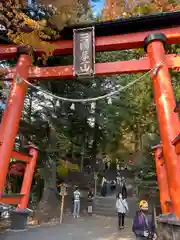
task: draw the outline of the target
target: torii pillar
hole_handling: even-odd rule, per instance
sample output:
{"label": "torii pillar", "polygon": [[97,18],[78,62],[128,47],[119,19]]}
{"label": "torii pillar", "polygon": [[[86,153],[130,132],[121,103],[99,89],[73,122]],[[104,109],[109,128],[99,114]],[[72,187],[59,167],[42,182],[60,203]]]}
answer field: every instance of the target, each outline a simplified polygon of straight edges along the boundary
{"label": "torii pillar", "polygon": [[21,47],[18,52],[19,57],[10,92],[7,105],[1,121],[1,127],[0,138],[1,142],[0,149],[0,198],[3,193],[7,175],[8,171],[8,168],[11,156],[14,146],[15,139],[18,131],[19,123],[21,116],[24,103],[24,100],[28,86],[22,79],[28,79],[29,68],[32,64],[32,58],[29,53],[28,49]]}
{"label": "torii pillar", "polygon": [[20,194],[24,195],[23,196],[23,197],[20,204],[17,206],[21,209],[27,208],[29,202],[29,198],[31,190],[32,180],[33,182],[33,177],[37,161],[38,155],[38,148],[32,144],[30,144],[29,147],[29,154],[31,157],[30,163],[27,164],[25,170],[24,177],[22,185]]}
{"label": "torii pillar", "polygon": [[154,96],[158,118],[161,138],[162,143],[163,147],[164,158],[167,170],[167,174],[170,193],[173,208],[175,212],[176,217],[180,218],[180,163],[180,155],[177,155],[175,148],[172,144],[173,139],[179,134],[180,124],[178,116],[174,111],[176,104],[173,89],[166,59],[165,49],[166,45],[166,35],[159,33],[160,34],[150,34],[144,41],[145,45],[145,49],[149,57],[150,63],[151,68],[154,69],[157,65],[161,64],[161,66],[156,72],[152,73],[151,77],[153,84],[154,92]]}
{"label": "torii pillar", "polygon": [[168,183],[167,176],[166,166],[163,157],[163,152],[162,145],[160,144],[153,147],[152,148],[153,152],[154,151],[156,167],[156,171],[158,183],[160,196],[160,200],[162,212],[163,214],[172,213],[172,205],[170,196]]}

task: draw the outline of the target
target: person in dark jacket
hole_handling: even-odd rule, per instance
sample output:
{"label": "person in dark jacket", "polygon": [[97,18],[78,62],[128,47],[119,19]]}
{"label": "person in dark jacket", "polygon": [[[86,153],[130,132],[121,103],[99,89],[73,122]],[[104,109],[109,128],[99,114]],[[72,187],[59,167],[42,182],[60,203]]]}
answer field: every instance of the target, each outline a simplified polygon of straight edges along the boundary
{"label": "person in dark jacket", "polygon": [[105,197],[107,194],[107,179],[104,177],[103,177],[101,185],[102,186],[101,191],[101,195]]}
{"label": "person in dark jacket", "polygon": [[152,215],[148,214],[148,205],[147,201],[143,200],[142,200],[139,205],[139,211],[137,211],[133,221],[132,231],[133,231],[136,237],[136,240],[147,240],[147,239],[151,240],[155,240],[157,239],[156,230],[153,217]]}
{"label": "person in dark jacket", "polygon": [[127,191],[126,184],[124,183],[122,183],[122,194],[126,199],[127,197]]}

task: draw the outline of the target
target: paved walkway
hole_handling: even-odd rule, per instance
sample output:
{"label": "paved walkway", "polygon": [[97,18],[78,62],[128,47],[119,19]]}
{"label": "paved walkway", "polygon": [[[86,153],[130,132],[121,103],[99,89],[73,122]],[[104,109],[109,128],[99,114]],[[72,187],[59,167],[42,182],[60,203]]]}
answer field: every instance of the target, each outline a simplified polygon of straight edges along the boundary
{"label": "paved walkway", "polygon": [[65,219],[64,223],[60,225],[44,227],[34,228],[28,230],[24,232],[7,232],[0,236],[1,240],[59,240],[133,240],[135,239],[131,231],[131,226],[132,222],[131,218],[126,220],[126,228],[122,231],[117,230],[117,219],[115,218],[102,217],[98,216],[94,216],[92,217],[82,217],[79,219]]}

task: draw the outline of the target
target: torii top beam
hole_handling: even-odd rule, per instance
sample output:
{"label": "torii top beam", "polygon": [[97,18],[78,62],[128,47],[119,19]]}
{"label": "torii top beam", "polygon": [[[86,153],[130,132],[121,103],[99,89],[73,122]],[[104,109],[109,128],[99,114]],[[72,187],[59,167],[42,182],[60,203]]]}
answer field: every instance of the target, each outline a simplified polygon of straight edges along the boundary
{"label": "torii top beam", "polygon": [[[143,47],[144,38],[150,33],[155,32],[161,32],[165,34],[168,40],[169,45],[170,44],[180,43],[180,11],[176,11],[178,12],[164,13],[140,17],[135,17],[131,18],[105,22],[76,25],[64,28],[64,29],[61,33],[61,39],[52,43],[56,48],[53,55],[64,54],[71,54],[73,49],[73,29],[87,27],[91,26],[95,26],[96,44],[96,51],[106,51],[128,49],[139,48]],[[16,45],[6,44],[0,44],[0,59],[6,59],[15,58],[17,49]],[[41,52],[41,50],[37,48],[36,52],[37,54]]]}

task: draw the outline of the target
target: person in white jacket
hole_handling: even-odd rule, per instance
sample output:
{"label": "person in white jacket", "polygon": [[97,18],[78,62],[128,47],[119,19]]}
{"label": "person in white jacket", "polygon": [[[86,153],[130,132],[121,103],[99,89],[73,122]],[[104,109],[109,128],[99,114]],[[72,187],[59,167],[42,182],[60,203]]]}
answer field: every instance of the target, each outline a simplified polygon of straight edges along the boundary
{"label": "person in white jacket", "polygon": [[118,225],[120,229],[124,229],[125,220],[125,216],[126,214],[129,210],[128,205],[126,200],[122,195],[120,192],[117,197],[116,203],[116,207],[118,214]]}

